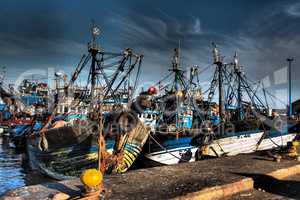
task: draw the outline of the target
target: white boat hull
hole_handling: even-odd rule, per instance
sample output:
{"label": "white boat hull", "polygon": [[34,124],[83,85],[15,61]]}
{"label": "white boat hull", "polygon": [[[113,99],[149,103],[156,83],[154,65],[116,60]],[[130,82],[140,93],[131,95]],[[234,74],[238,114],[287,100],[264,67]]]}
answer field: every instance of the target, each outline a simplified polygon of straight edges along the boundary
{"label": "white boat hull", "polygon": [[[228,137],[215,140],[208,146],[208,150],[207,155],[219,157],[224,155],[228,156],[232,156],[245,153],[252,153],[256,151],[266,150],[268,149],[272,149],[279,146],[286,146],[288,142],[292,141],[295,138],[296,134],[292,133],[270,138],[266,138],[261,141],[260,145],[257,145],[262,136],[264,132],[258,132],[254,133]],[[176,164],[183,161],[182,157],[186,152],[191,151],[192,157],[187,161],[191,162],[195,161],[195,157],[198,147],[190,146],[171,149],[165,150],[160,151],[146,154],[145,157],[153,161],[163,164],[167,165]]]}

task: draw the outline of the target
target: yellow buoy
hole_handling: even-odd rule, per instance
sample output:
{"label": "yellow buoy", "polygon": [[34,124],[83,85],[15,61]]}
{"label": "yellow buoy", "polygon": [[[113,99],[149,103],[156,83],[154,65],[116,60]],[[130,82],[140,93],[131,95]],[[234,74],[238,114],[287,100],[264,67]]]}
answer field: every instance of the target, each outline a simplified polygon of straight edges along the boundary
{"label": "yellow buoy", "polygon": [[299,146],[299,142],[297,141],[293,141],[292,144],[294,146]]}
{"label": "yellow buoy", "polygon": [[103,177],[102,173],[96,169],[88,169],[84,171],[81,176],[80,179],[83,184],[89,188],[94,188],[98,186],[102,183]]}
{"label": "yellow buoy", "polygon": [[184,95],[182,91],[178,91],[176,94],[177,96],[182,97],[184,96],[182,95]]}
{"label": "yellow buoy", "polygon": [[297,157],[298,156],[297,147],[299,146],[299,142],[297,141],[292,141],[292,143],[289,149],[288,154],[290,157]]}

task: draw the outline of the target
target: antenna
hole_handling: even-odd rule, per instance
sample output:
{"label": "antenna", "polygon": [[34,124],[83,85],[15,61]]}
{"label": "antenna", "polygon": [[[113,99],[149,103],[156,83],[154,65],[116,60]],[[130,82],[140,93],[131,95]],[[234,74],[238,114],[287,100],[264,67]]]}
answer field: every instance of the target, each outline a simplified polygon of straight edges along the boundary
{"label": "antenna", "polygon": [[237,51],[235,51],[234,58],[233,62],[235,70],[239,70],[239,63]]}
{"label": "antenna", "polygon": [[94,20],[92,20],[91,32],[92,36],[92,48],[97,49],[97,45],[96,40],[97,38],[100,34],[101,33],[99,28],[96,24]]}
{"label": "antenna", "polygon": [[180,64],[181,58],[180,60],[181,56],[181,42],[179,38],[178,43],[178,66],[180,66],[181,62]]}
{"label": "antenna", "polygon": [[213,42],[212,41],[213,51],[213,58],[214,64],[221,64],[221,62],[219,52],[217,48],[217,45]]}
{"label": "antenna", "polygon": [[292,107],[292,83],[291,78],[292,74],[291,69],[292,65],[291,67],[293,60],[294,62],[294,58],[290,57],[289,57],[285,60],[287,61],[289,65],[288,66],[288,85],[289,95],[288,99],[289,109],[288,116],[291,117],[292,115],[293,110]]}

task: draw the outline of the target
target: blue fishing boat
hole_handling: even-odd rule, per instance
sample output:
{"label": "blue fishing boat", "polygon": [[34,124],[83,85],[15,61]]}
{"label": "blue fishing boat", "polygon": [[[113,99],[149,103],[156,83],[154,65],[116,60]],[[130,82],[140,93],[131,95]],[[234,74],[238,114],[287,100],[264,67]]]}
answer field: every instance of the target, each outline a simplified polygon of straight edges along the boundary
{"label": "blue fishing boat", "polygon": [[[280,116],[275,117],[270,115],[268,111],[270,110],[266,100],[258,97],[256,90],[252,89],[251,85],[244,73],[241,71],[236,54],[232,63],[226,64],[222,61],[217,48],[214,46],[213,53],[216,69],[208,91],[208,95],[207,102],[202,101],[197,106],[190,91],[191,84],[187,87],[183,70],[179,69],[179,53],[176,49],[172,64],[173,66],[172,71],[175,76],[171,89],[164,95],[163,106],[168,106],[168,108],[163,107],[164,112],[163,115],[164,120],[159,121],[156,131],[151,134],[148,140],[148,145],[145,145],[145,157],[149,160],[162,164],[176,164],[182,162],[189,162],[202,159],[206,157],[210,157],[233,156],[239,154],[284,147],[290,142],[296,139],[299,132],[299,122],[290,127],[289,121],[286,117]],[[213,97],[217,88],[218,90],[218,104],[212,104]],[[267,92],[263,87],[262,91],[265,97]],[[197,116],[192,113],[201,113]],[[195,69],[190,71],[195,73]],[[278,123],[282,124],[278,128]],[[211,105],[217,105],[215,108]]]}

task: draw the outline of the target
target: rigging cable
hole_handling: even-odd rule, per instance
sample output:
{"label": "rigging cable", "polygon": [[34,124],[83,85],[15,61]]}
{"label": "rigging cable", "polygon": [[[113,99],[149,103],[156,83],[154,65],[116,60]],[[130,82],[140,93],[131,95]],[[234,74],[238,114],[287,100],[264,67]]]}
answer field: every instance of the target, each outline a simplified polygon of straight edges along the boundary
{"label": "rigging cable", "polygon": [[149,133],[150,138],[162,149],[167,152],[167,153],[180,160],[180,161],[189,162],[189,161],[179,157],[171,152],[163,146],[150,134]]}

